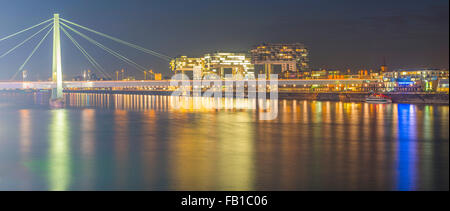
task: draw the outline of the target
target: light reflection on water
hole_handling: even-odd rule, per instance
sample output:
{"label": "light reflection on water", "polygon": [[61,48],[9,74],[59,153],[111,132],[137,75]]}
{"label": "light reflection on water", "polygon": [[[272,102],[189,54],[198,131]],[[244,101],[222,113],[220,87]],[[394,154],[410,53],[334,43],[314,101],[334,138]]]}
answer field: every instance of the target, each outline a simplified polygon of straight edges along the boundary
{"label": "light reflection on water", "polygon": [[71,179],[71,155],[70,148],[71,136],[69,132],[71,123],[67,116],[68,111],[64,110],[52,110],[51,115],[50,129],[48,132],[50,135],[50,139],[48,140],[50,143],[48,155],[48,178],[49,190],[53,190],[57,191],[66,190],[69,188],[69,183]]}
{"label": "light reflection on water", "polygon": [[[239,109],[225,108],[218,110],[209,107],[193,108],[193,100],[186,101],[186,108],[176,110],[170,106],[172,98],[166,96],[85,94],[67,94],[66,98],[69,105],[67,109],[51,110],[44,106],[31,106],[29,102],[0,101],[0,190],[236,190],[448,190],[449,151],[449,106],[396,104],[388,105],[376,105],[356,103],[280,100],[278,118],[272,121],[262,121],[258,119],[258,110],[243,108],[247,100],[233,102],[243,106]],[[212,99],[195,99],[210,103]],[[223,100],[228,105],[231,100]]]}

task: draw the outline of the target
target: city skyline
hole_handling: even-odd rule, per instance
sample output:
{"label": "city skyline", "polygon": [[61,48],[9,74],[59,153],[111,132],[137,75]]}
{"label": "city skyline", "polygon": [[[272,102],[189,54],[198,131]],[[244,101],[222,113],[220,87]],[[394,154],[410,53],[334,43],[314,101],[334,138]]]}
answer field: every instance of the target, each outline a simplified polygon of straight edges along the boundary
{"label": "city skyline", "polygon": [[[245,1],[232,13],[226,13],[236,1],[223,1],[212,4],[205,1],[194,1],[187,3],[177,1],[165,2],[145,2],[133,1],[125,6],[118,7],[117,1],[108,1],[108,8],[96,13],[94,18],[92,13],[103,5],[99,2],[92,3],[92,8],[80,10],[79,6],[85,3],[44,1],[36,5],[35,12],[26,12],[24,1],[17,1],[4,6],[0,19],[7,20],[12,18],[15,12],[25,10],[23,14],[12,23],[3,22],[0,27],[0,37],[8,35],[30,24],[35,24],[50,17],[53,12],[59,12],[62,16],[96,29],[100,31],[174,57],[182,55],[195,56],[213,52],[248,52],[253,46],[266,42],[297,42],[304,43],[310,51],[311,68],[350,69],[376,69],[382,64],[384,56],[390,68],[413,68],[417,67],[448,68],[448,5],[448,1],[421,2],[417,1],[403,1],[392,3],[385,7],[380,6],[384,3],[378,1],[376,5],[346,4],[344,8],[331,1],[309,2],[300,2],[286,1],[258,4],[254,1]],[[89,64],[71,44],[69,40],[62,38],[63,54],[63,65],[66,74],[71,76],[79,74],[84,69],[92,69]],[[31,77],[39,75],[41,80],[49,76],[51,52],[51,42],[47,40],[34,58],[26,68]],[[136,62],[165,75],[170,73],[168,62],[151,56],[145,55],[128,48],[124,48],[112,45],[112,48],[132,57]],[[139,76],[139,71],[109,56],[85,42],[80,42],[105,68],[111,75],[116,70],[124,68]],[[39,39],[34,39],[13,55],[0,59],[0,69],[17,69]],[[0,44],[0,50],[4,52],[25,38],[25,35],[11,44]],[[0,71],[0,79],[8,79],[10,71]],[[322,15],[312,15],[320,9]],[[189,8],[189,12],[183,11],[184,6]],[[327,7],[334,9],[327,13]],[[144,5],[149,11],[143,11]],[[265,14],[271,17],[265,20]],[[279,24],[269,24],[275,21]],[[304,4],[301,8],[295,7]]]}
{"label": "city skyline", "polygon": [[16,0],[2,4],[0,14],[0,191],[155,191],[158,197],[151,197],[150,204],[170,208],[252,208],[305,207],[297,193],[333,191],[449,191],[449,185],[449,0],[412,0],[380,1],[340,0],[94,0],[63,1],[51,0]]}

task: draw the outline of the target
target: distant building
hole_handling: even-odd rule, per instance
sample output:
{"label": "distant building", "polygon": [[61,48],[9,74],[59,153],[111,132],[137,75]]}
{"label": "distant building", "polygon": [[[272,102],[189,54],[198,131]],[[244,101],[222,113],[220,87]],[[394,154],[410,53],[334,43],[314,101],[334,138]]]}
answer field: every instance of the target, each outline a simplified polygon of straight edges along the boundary
{"label": "distant building", "polygon": [[378,72],[375,72],[371,70],[361,70],[356,73],[354,73],[350,70],[343,71],[338,69],[320,69],[316,70],[311,70],[308,74],[304,74],[301,79],[381,79]]}
{"label": "distant building", "polygon": [[227,73],[234,76],[241,75],[246,78],[253,78],[254,67],[251,63],[250,58],[244,53],[213,53],[211,54],[207,54],[202,57],[198,58],[190,58],[186,56],[182,56],[178,58],[171,60],[170,65],[171,68],[174,73],[182,73],[187,75],[192,80],[195,71],[198,71],[203,76],[210,73],[214,73],[218,75],[223,79]]}
{"label": "distant building", "polygon": [[442,78],[444,79],[439,79],[439,81],[437,89],[438,92],[444,92],[449,93],[449,79],[447,78]]}
{"label": "distant building", "polygon": [[393,79],[411,79],[412,81],[423,80],[435,80],[439,78],[448,78],[449,76],[449,70],[437,69],[421,68],[418,68],[414,69],[398,69],[393,71],[387,72],[385,72],[383,76],[386,78]]}
{"label": "distant building", "polygon": [[251,63],[251,59],[244,53],[214,53],[212,54],[205,54],[204,58],[206,62],[206,69],[217,74],[223,78],[224,78],[226,74],[241,75],[247,78],[253,78],[254,74],[254,67]]}
{"label": "distant building", "polygon": [[162,74],[160,73],[155,73],[154,76],[154,80],[160,81],[161,79],[162,81]]}
{"label": "distant building", "polygon": [[398,91],[412,91],[410,90],[419,91],[438,91],[438,87],[439,89],[446,88],[441,86],[439,81],[444,81],[449,78],[449,70],[438,69],[420,68],[414,69],[399,69],[383,73],[383,79],[387,85],[391,90]]}
{"label": "distant building", "polygon": [[172,71],[176,74],[181,73],[193,76],[194,67],[201,67],[203,71],[204,69],[205,71],[206,66],[204,58],[190,58],[186,56],[181,56],[170,61],[170,67]]}
{"label": "distant building", "polygon": [[109,79],[104,77],[100,77],[95,74],[96,73],[91,72],[91,70],[83,70],[79,76],[74,76],[72,79],[72,81],[102,81],[111,80]]}
{"label": "distant building", "polygon": [[[274,74],[279,74],[279,76],[292,78],[293,77],[297,77],[303,72],[309,71],[309,53],[307,48],[303,44],[299,43],[292,44],[262,44],[257,46],[251,50],[251,60],[253,64],[257,66],[257,73]],[[278,69],[274,68],[275,64],[277,66],[282,66]]]}
{"label": "distant building", "polygon": [[328,78],[328,74],[327,70],[322,69],[320,70],[312,70],[310,75],[310,79],[326,79]]}

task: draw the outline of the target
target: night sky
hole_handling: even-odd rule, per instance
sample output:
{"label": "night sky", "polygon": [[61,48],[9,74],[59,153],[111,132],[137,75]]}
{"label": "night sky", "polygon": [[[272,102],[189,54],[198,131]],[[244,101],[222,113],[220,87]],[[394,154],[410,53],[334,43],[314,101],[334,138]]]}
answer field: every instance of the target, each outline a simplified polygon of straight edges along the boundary
{"label": "night sky", "polygon": [[[181,55],[197,56],[216,51],[247,52],[252,46],[265,42],[303,42],[310,50],[312,68],[355,69],[377,69],[385,56],[390,69],[422,67],[449,68],[449,0],[379,0],[375,1],[349,0],[202,0],[77,0],[70,1],[54,0],[0,0],[0,38],[6,36],[50,18],[57,12],[64,18],[88,27],[173,57]],[[91,37],[142,65],[168,75],[169,71],[167,62],[86,32]],[[64,35],[62,41],[63,70],[67,79],[91,67],[87,61]],[[14,74],[41,38],[43,33],[12,54],[0,59],[0,80],[7,80]],[[51,39],[48,38],[26,67],[31,78],[47,79],[51,74]],[[130,73],[136,73],[139,77],[143,74],[73,34],[75,38],[112,75],[115,70],[125,68]],[[0,55],[32,34],[29,32],[16,38],[0,42]]]}

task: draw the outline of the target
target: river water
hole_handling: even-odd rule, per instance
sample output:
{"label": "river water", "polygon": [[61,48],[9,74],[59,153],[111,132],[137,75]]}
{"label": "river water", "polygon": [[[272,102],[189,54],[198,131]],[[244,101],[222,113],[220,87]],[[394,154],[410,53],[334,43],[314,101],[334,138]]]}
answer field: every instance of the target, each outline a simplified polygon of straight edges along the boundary
{"label": "river water", "polygon": [[400,104],[382,105],[355,103],[283,100],[278,101],[278,117],[270,121],[261,120],[257,109],[247,109],[175,108],[171,107],[171,96],[114,95],[98,94],[66,94],[68,105],[66,109],[49,109],[45,94],[1,94],[0,99],[0,190],[449,190],[449,106]]}

